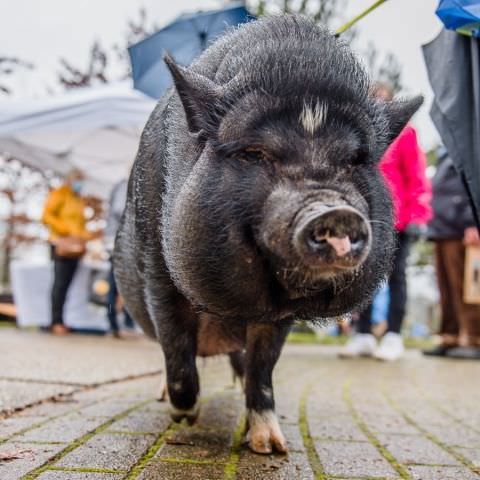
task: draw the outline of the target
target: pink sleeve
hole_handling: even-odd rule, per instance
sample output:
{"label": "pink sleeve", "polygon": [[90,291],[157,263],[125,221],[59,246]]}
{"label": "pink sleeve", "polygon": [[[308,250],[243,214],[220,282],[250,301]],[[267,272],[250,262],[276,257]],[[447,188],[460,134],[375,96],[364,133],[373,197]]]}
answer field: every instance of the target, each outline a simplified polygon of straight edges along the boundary
{"label": "pink sleeve", "polygon": [[404,174],[405,196],[405,206],[408,213],[408,223],[425,224],[431,219],[432,215],[431,201],[432,193],[431,184],[429,180],[426,176],[426,168],[427,164],[425,155],[418,143],[417,136],[415,129],[409,125],[405,129],[404,136],[402,139],[401,154],[402,158],[402,169]]}

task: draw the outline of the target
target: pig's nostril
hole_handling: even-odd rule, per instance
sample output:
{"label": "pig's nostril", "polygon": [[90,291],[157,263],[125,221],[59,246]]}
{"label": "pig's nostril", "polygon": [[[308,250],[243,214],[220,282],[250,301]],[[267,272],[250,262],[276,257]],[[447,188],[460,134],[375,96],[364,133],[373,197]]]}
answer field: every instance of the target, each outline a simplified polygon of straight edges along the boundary
{"label": "pig's nostril", "polygon": [[358,255],[362,253],[367,245],[367,240],[365,239],[361,239],[354,242],[352,242],[352,252],[354,255]]}
{"label": "pig's nostril", "polygon": [[306,242],[308,247],[310,251],[317,253],[321,253],[329,249],[329,244],[325,236],[321,237],[314,233],[313,231],[312,234],[307,236]]}

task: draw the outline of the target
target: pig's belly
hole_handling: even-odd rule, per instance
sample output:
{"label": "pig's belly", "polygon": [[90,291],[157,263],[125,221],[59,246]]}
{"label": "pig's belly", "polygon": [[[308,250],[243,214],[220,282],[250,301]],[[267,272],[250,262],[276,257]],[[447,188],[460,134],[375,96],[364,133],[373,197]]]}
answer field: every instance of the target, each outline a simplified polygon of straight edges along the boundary
{"label": "pig's belly", "polygon": [[239,332],[229,329],[227,325],[222,324],[219,320],[211,318],[208,314],[201,314],[197,340],[197,355],[203,357],[229,353],[238,351],[244,348],[244,342]]}

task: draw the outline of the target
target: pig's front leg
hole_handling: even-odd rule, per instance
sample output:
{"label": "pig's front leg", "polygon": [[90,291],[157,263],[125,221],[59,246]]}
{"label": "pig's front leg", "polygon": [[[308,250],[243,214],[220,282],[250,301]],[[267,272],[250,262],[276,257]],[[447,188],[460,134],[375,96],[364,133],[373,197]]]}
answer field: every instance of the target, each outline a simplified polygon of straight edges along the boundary
{"label": "pig's front leg", "polygon": [[281,430],[274,409],[274,399],[272,381],[273,369],[278,359],[287,334],[290,329],[291,323],[273,324],[251,324],[247,326],[246,377],[246,395],[248,440],[250,448],[257,453],[268,454],[274,449],[284,454],[287,450],[286,442]]}
{"label": "pig's front leg", "polygon": [[175,310],[166,318],[162,319],[160,339],[165,358],[168,396],[171,404],[171,416],[174,421],[179,422],[185,417],[190,424],[194,423],[198,415],[199,378],[196,366],[197,338],[195,315],[190,309],[186,301],[181,300],[175,303]]}

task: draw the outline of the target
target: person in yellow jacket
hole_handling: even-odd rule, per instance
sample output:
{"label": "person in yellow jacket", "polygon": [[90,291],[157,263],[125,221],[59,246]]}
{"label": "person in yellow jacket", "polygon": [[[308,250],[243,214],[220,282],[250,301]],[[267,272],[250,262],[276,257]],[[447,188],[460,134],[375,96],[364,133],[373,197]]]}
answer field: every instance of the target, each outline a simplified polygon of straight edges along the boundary
{"label": "person in yellow jacket", "polygon": [[49,239],[51,246],[51,253],[54,265],[54,279],[51,294],[51,311],[52,319],[51,329],[52,333],[61,335],[69,332],[63,321],[63,311],[67,293],[75,274],[85,243],[99,234],[86,230],[87,219],[85,215],[86,204],[81,195],[84,178],[83,174],[78,170],[73,170],[67,177],[64,184],[60,187],[51,191],[46,201],[41,221],[49,228]]}

